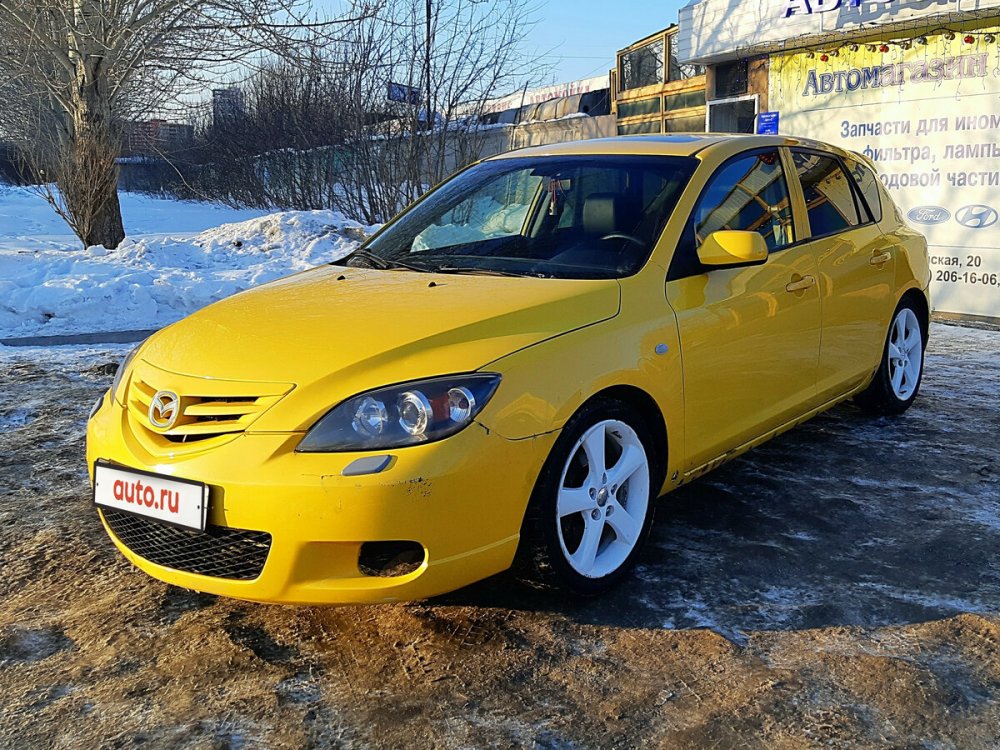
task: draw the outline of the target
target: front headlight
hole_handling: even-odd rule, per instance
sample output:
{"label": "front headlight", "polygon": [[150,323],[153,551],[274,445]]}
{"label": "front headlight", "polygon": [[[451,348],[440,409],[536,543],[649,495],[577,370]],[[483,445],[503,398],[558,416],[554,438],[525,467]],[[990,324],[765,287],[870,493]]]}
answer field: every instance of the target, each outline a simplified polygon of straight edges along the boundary
{"label": "front headlight", "polygon": [[119,388],[131,364],[141,345],[132,349],[122,361],[117,370],[110,390],[112,397],[121,403],[125,400],[118,394]]}
{"label": "front headlight", "polygon": [[492,396],[501,380],[497,374],[470,374],[443,377],[392,386],[360,394],[346,400],[331,410],[314,425],[295,449],[300,452],[330,452],[361,451],[396,448],[436,441],[454,434],[468,426]]}
{"label": "front headlight", "polygon": [[99,412],[103,405],[106,397],[108,394],[104,392],[97,400],[94,404],[88,416],[88,422],[93,419],[95,415]]}

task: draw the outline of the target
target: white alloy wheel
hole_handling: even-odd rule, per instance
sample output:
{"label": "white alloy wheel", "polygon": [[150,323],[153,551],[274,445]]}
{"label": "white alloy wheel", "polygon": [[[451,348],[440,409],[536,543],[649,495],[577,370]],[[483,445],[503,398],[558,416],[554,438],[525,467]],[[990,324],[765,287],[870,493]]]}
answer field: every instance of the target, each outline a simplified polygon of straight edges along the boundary
{"label": "white alloy wheel", "polygon": [[650,468],[645,448],[636,431],[623,421],[603,419],[586,431],[571,451],[562,472],[556,501],[558,538],[565,561],[581,576],[597,579],[612,574],[625,563],[640,540],[649,506]]}
{"label": "white alloy wheel", "polygon": [[894,394],[900,401],[907,401],[914,393],[919,384],[922,365],[923,349],[921,326],[913,310],[905,306],[898,313],[892,325],[887,352],[890,384]]}

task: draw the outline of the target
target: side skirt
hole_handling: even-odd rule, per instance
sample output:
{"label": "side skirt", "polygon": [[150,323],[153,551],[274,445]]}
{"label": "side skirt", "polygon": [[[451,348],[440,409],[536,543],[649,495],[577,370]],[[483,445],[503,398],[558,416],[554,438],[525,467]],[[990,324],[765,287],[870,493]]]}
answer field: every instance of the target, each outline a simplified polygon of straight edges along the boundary
{"label": "side skirt", "polygon": [[790,421],[721,455],[684,474],[679,482],[674,486],[680,486],[702,476],[711,471],[779,435],[811,419],[817,415],[858,394],[867,388],[871,378],[867,378],[862,384],[810,411],[801,416]]}

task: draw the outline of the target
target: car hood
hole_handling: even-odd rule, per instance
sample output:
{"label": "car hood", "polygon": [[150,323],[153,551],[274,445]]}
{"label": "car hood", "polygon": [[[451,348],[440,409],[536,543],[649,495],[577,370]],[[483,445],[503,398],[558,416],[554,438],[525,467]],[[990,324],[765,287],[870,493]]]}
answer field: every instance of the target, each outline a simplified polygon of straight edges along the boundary
{"label": "car hood", "polygon": [[303,429],[335,403],[362,390],[424,377],[475,370],[524,347],[615,316],[620,308],[620,286],[615,280],[567,280],[419,273],[324,266],[246,291],[209,306],[149,338],[138,358],[162,371],[190,377],[241,382],[284,383],[294,387],[282,404],[280,421],[264,413],[253,429]]}

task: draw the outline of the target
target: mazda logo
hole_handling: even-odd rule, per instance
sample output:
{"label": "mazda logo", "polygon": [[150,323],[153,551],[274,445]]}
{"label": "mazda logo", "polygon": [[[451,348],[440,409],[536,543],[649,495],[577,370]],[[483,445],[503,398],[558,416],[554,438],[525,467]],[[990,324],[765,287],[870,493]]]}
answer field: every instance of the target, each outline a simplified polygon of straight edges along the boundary
{"label": "mazda logo", "polygon": [[173,427],[179,415],[179,397],[175,392],[161,390],[155,394],[150,404],[148,412],[148,420],[155,428],[166,431]]}
{"label": "mazda logo", "polygon": [[996,210],[991,207],[983,205],[972,205],[961,208],[957,213],[955,217],[957,222],[963,226],[972,229],[981,229],[989,227],[997,223],[1000,219],[1000,215]]}

